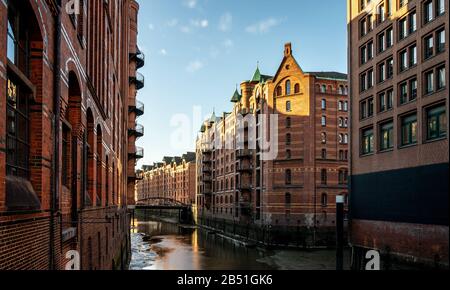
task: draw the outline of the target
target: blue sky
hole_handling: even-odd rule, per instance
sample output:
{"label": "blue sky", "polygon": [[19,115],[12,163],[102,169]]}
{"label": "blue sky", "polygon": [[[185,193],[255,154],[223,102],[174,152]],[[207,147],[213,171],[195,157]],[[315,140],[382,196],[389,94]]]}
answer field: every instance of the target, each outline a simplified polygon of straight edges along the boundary
{"label": "blue sky", "polygon": [[[292,42],[294,55],[304,71],[347,71],[346,51],[347,47],[346,16],[346,0],[328,0],[320,1],[298,0],[141,0],[139,18],[139,46],[146,55],[146,65],[141,71],[146,79],[145,88],[139,91],[138,98],[146,104],[145,113],[139,120],[145,127],[145,135],[137,144],[145,148],[145,157],[137,166],[160,161],[163,156],[179,155],[189,150],[194,150],[195,131],[201,127],[201,121],[193,119],[194,106],[201,106],[202,117],[209,116],[214,108],[217,113],[230,110],[232,105],[229,101],[238,83],[251,78],[258,61],[262,73],[271,75],[275,73],[283,56],[284,43]],[[188,118],[182,123],[186,126],[183,130],[192,135],[191,142],[171,142],[174,133],[178,128],[170,125],[175,114],[185,114]]]}

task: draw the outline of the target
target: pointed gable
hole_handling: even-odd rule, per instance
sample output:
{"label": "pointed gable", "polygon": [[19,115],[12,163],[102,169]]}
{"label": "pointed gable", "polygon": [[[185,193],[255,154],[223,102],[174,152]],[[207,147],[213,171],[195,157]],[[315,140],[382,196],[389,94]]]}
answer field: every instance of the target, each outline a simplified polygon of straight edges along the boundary
{"label": "pointed gable", "polygon": [[285,46],[283,59],[275,75],[273,78],[274,81],[278,80],[278,78],[282,71],[287,69],[292,70],[297,70],[303,75],[304,73],[300,66],[294,57],[292,53],[292,44],[290,43],[286,43]]}

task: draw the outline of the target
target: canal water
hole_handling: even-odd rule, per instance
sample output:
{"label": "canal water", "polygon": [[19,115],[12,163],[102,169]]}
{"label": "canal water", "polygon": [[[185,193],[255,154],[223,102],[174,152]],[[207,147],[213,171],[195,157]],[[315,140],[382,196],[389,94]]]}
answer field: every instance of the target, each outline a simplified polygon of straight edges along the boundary
{"label": "canal water", "polygon": [[[132,258],[129,268],[133,270],[278,270],[335,270],[335,250],[306,251],[292,250],[277,250],[271,251],[258,248],[248,248],[237,242],[195,227],[181,226],[167,221],[145,220],[134,220],[133,232],[131,236],[132,244]],[[346,261],[350,260],[348,254],[346,251]]]}

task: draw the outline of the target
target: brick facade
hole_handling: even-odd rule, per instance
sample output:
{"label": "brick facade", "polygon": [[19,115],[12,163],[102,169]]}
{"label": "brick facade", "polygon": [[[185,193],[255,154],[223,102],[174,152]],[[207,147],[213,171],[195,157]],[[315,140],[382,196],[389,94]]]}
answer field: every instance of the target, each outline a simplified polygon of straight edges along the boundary
{"label": "brick facade", "polygon": [[[237,89],[233,97],[234,106],[231,112],[218,117],[214,115],[204,123],[197,141],[197,203],[199,219],[223,219],[233,223],[250,224],[265,227],[303,228],[307,231],[334,227],[335,219],[335,196],[340,195],[347,196],[348,148],[348,103],[346,75],[332,72],[308,73],[303,71],[293,56],[291,44],[286,44],[282,63],[274,76],[261,75],[259,68],[251,80],[240,83],[241,94]],[[259,141],[271,142],[270,150],[277,153],[274,157],[267,156],[269,152]],[[277,128],[264,129],[264,125],[277,120]],[[254,123],[240,122],[241,118],[253,117]]]}
{"label": "brick facade", "polygon": [[[77,250],[81,255],[81,269],[112,269],[125,268],[130,257],[130,215],[127,207],[134,199],[135,174],[131,167],[136,161],[135,138],[135,119],[144,112],[136,99],[136,93],[144,81],[136,77],[136,70],[143,65],[143,58],[137,47],[137,15],[139,8],[137,2],[128,0],[104,2],[99,0],[81,1],[80,14],[68,14],[66,8],[67,1],[46,1],[18,1],[0,2],[0,108],[1,113],[0,127],[0,269],[64,269],[67,261],[65,256],[68,250]],[[57,126],[51,121],[58,118]]]}
{"label": "brick facade", "polygon": [[190,152],[180,157],[165,157],[163,162],[154,164],[153,166],[144,166],[143,171],[140,173],[142,180],[138,181],[136,187],[136,191],[137,201],[140,203],[159,203],[162,201],[156,199],[160,198],[188,205],[192,205],[195,204],[195,167],[195,153]]}
{"label": "brick facade", "polygon": [[364,268],[364,257],[366,249],[375,249],[392,259],[397,258],[402,262],[413,262],[417,265],[448,266],[449,236],[448,180],[449,154],[448,139],[449,93],[448,86],[449,48],[448,41],[449,31],[449,0],[437,0],[381,1],[375,6],[367,1],[348,0],[349,78],[352,98],[351,109],[351,222],[351,242],[355,250],[353,263],[355,268]]}

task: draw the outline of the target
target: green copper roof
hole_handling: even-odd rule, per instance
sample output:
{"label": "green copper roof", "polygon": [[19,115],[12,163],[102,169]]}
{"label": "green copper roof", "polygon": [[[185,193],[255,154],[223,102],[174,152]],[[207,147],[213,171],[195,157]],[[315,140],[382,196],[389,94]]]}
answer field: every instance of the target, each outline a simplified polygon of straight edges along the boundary
{"label": "green copper roof", "polygon": [[231,100],[231,102],[232,102],[236,103],[240,101],[242,96],[239,93],[237,87],[236,90]]}
{"label": "green copper roof", "polygon": [[260,67],[257,67],[255,72],[253,76],[251,81],[254,82],[260,82],[261,78],[261,74],[259,68]]}
{"label": "green copper roof", "polygon": [[272,76],[264,75],[260,73],[259,66],[257,66],[256,70],[251,80],[251,82],[264,82],[268,80],[273,78]]}

